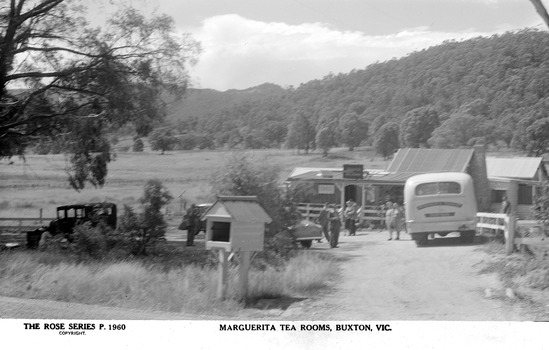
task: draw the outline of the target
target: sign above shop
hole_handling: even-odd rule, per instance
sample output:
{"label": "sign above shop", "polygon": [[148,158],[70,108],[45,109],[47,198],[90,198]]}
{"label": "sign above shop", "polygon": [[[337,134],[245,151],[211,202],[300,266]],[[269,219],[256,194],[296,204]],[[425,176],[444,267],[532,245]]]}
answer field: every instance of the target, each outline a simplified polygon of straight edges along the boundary
{"label": "sign above shop", "polygon": [[346,179],[363,179],[363,175],[364,169],[363,165],[359,164],[344,164],[343,167],[343,178]]}

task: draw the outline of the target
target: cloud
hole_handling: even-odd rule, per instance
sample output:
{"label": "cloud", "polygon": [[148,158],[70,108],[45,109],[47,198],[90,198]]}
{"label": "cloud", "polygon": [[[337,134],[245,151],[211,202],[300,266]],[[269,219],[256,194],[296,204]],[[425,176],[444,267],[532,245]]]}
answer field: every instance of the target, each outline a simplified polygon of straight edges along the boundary
{"label": "cloud", "polygon": [[373,62],[389,60],[394,57],[401,57],[409,53],[442,43],[445,40],[457,40],[492,34],[471,31],[456,33],[433,32],[427,27],[417,27],[389,35],[370,36],[358,31],[338,31],[323,23],[304,23],[296,26],[278,22],[264,22],[248,19],[236,14],[228,14],[208,18],[202,22],[202,26],[192,32],[194,37],[201,42],[203,51],[198,64],[191,69],[191,74],[197,87],[225,90],[232,88],[241,89],[269,82],[283,86],[294,85],[321,78],[330,73],[346,73],[354,69],[362,69]]}

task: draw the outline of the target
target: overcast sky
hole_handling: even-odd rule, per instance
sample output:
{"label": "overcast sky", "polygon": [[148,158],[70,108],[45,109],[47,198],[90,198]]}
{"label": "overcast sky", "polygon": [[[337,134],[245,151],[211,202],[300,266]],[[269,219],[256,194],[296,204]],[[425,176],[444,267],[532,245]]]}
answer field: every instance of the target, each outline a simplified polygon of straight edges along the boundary
{"label": "overcast sky", "polygon": [[191,69],[192,87],[222,90],[247,88],[269,82],[285,87],[294,86],[315,79],[320,79],[330,73],[347,73],[354,69],[362,69],[377,61],[381,62],[439,44],[445,40],[453,39],[460,40],[478,36],[489,36],[493,34],[530,27],[546,29],[529,0],[132,0],[134,6],[150,9],[154,8],[173,17],[179,30],[192,34],[202,45],[203,51],[196,66]]}

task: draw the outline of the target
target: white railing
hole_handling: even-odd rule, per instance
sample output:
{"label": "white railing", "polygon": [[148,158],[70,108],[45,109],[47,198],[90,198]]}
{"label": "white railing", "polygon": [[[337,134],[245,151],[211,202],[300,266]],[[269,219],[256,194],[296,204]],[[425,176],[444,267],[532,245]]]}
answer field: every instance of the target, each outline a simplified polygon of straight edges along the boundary
{"label": "white railing", "polygon": [[542,230],[542,224],[534,220],[518,220],[512,215],[492,213],[477,213],[477,229],[486,229],[499,231],[503,231],[505,239],[506,250],[507,254],[512,254],[515,245],[549,245],[549,239],[543,235],[539,235],[536,237],[517,237],[516,234],[519,228],[523,229],[534,230]]}
{"label": "white railing", "polygon": [[[313,221],[318,217],[323,208],[324,204],[312,203],[299,203],[297,207],[299,212],[306,218]],[[361,210],[359,218],[361,222],[365,221],[377,223],[381,223],[385,219],[379,215],[379,209],[375,206],[365,206],[363,211]],[[338,205],[336,206],[338,209],[342,206]]]}

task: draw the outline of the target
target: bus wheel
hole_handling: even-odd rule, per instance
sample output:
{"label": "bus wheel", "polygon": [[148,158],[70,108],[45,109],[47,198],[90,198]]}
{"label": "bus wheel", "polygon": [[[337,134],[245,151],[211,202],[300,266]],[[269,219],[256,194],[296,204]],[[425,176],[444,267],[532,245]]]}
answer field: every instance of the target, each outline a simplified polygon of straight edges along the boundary
{"label": "bus wheel", "polygon": [[414,241],[415,241],[417,246],[420,247],[427,245],[428,241],[428,234],[426,233],[415,233],[411,235]]}
{"label": "bus wheel", "polygon": [[468,231],[464,231],[460,232],[460,241],[463,243],[473,243],[475,237],[476,231],[470,230]]}
{"label": "bus wheel", "polygon": [[302,240],[304,241],[300,241],[301,246],[304,248],[311,248],[312,244],[312,240]]}

